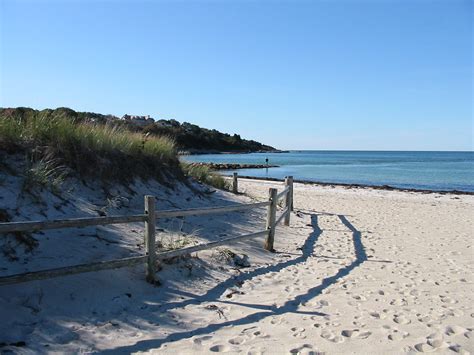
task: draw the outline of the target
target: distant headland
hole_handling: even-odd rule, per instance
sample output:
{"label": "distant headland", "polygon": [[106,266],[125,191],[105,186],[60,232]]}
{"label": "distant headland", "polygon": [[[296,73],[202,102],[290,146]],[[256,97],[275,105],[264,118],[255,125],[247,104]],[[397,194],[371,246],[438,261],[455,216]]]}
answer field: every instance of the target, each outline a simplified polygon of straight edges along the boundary
{"label": "distant headland", "polygon": [[143,116],[137,115],[126,114],[120,117],[114,115],[89,112],[78,112],[68,108],[46,109],[41,111],[30,108],[22,107],[16,108],[0,108],[0,117],[12,116],[19,117],[27,117],[33,114],[42,112],[49,115],[66,117],[78,122],[89,122],[99,124],[106,124],[124,127],[134,132],[140,132],[146,135],[166,136],[174,140],[178,151],[180,155],[201,154],[224,154],[253,153],[260,152],[265,153],[270,152],[277,153],[282,151],[268,145],[256,141],[241,138],[239,134],[229,134],[220,132],[214,129],[203,128],[191,123],[185,122],[181,123],[173,119],[155,119],[148,115]]}

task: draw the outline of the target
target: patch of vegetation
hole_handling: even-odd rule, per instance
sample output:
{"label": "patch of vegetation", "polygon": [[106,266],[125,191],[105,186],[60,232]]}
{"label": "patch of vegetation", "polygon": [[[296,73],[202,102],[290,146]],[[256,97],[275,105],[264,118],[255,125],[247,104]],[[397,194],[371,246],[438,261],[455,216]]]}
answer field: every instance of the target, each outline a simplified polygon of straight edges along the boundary
{"label": "patch of vegetation", "polygon": [[159,243],[159,244],[164,251],[168,251],[181,249],[192,244],[195,244],[195,240],[193,236],[191,235],[185,235],[187,234],[182,235],[174,233],[170,233],[165,236],[162,237]]}
{"label": "patch of vegetation", "polygon": [[23,191],[30,191],[37,187],[50,189],[54,193],[60,193],[60,188],[67,174],[67,172],[64,166],[60,165],[56,159],[45,156],[37,160],[31,159],[28,163],[25,173],[25,178],[23,181]]}
{"label": "patch of vegetation", "polygon": [[181,123],[173,119],[171,120],[159,120],[143,128],[143,132],[151,133],[157,135],[165,135],[173,138],[179,149],[193,153],[206,152],[260,152],[275,151],[276,149],[270,146],[251,140],[243,139],[237,134],[232,135],[220,132],[214,129],[210,130],[187,122]]}
{"label": "patch of vegetation", "polygon": [[216,248],[215,252],[213,253],[216,260],[220,261],[224,261],[229,262],[233,260],[235,258],[236,254],[229,249],[227,248]]}
{"label": "patch of vegetation", "polygon": [[245,254],[239,255],[235,253],[231,250],[227,248],[217,248],[213,254],[214,257],[217,261],[230,263],[234,265],[235,267],[240,268],[246,268],[250,266],[248,255]]}
{"label": "patch of vegetation", "polygon": [[46,109],[41,111],[28,108],[0,108],[0,152],[21,153],[26,157],[25,190],[35,185],[58,190],[66,175],[66,171],[73,172],[82,177],[99,178],[103,181],[118,181],[128,184],[134,177],[153,178],[166,183],[167,177],[182,179],[186,176],[219,189],[228,189],[229,185],[223,177],[206,167],[180,162],[178,158],[178,149],[232,151],[265,151],[275,149],[257,142],[242,139],[237,135],[232,136],[186,123],[181,124],[174,120],[160,120],[144,128],[137,126],[111,115],[74,111],[68,108]]}
{"label": "patch of vegetation", "polygon": [[230,187],[229,182],[224,179],[221,175],[215,172],[211,171],[209,167],[201,165],[190,163],[185,162],[181,162],[182,169],[186,176],[190,177],[200,182],[214,187],[223,190],[228,190]]}
{"label": "patch of vegetation", "polygon": [[[54,161],[55,166],[64,165],[83,176],[99,177],[105,180],[118,180],[123,182],[138,176],[145,178],[153,177],[159,179],[163,177],[164,172],[182,176],[176,149],[173,139],[166,137],[146,135],[128,130],[120,125],[96,123],[90,120],[86,120],[84,115],[66,108],[39,111],[26,108],[0,109],[0,150],[12,153],[24,152],[28,156],[35,155],[37,164],[29,168],[30,179],[40,182],[47,178],[49,173],[54,175],[59,172],[49,162]],[[49,164],[43,159],[48,157]]]}

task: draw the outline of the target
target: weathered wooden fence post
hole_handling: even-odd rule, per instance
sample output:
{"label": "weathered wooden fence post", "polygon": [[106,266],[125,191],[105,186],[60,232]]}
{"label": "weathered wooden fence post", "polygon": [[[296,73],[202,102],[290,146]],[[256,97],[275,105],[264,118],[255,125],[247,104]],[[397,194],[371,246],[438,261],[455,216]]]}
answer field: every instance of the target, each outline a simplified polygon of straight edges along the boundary
{"label": "weathered wooden fence post", "polygon": [[287,208],[287,212],[284,219],[284,224],[285,226],[289,226],[290,222],[290,216],[291,212],[293,209],[293,176],[289,176],[285,178],[285,184],[288,188],[288,192],[286,196],[285,203],[285,207]]}
{"label": "weathered wooden fence post", "polygon": [[270,251],[274,251],[274,243],[276,215],[277,199],[277,189],[273,188],[269,188],[269,198],[270,204],[268,207],[267,212],[266,229],[268,230],[268,234],[265,243],[264,248]]}
{"label": "weathered wooden fence post", "polygon": [[233,193],[238,193],[238,173],[234,172],[233,175],[233,182],[232,189]]}
{"label": "weathered wooden fence post", "polygon": [[145,213],[147,216],[145,223],[145,247],[147,256],[146,263],[146,278],[147,282],[152,283],[156,283],[155,276],[156,271],[156,267],[155,263],[156,261],[155,238],[155,226],[156,222],[155,211],[155,196],[145,195]]}
{"label": "weathered wooden fence post", "polygon": [[291,201],[290,206],[291,211],[295,210],[294,209],[294,181],[293,176],[288,176],[289,180],[290,191]]}

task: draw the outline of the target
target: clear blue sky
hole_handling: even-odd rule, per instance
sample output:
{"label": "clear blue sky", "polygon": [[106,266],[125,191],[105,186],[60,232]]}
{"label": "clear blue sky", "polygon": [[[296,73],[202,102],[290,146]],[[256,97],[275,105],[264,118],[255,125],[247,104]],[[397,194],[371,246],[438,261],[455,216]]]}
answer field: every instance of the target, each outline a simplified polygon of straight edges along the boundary
{"label": "clear blue sky", "polygon": [[28,106],[39,109],[66,106],[76,110],[116,114],[149,114],[156,118],[172,118],[254,139],[285,149],[473,150],[472,65],[472,2],[455,0],[437,1],[168,1],[24,1],[0,0],[1,56],[1,76],[0,107]]}

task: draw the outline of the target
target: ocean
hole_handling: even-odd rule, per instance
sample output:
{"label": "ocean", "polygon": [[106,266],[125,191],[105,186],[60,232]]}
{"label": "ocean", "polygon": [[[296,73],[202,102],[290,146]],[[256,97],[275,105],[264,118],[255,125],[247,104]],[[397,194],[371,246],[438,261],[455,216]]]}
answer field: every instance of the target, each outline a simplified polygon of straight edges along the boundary
{"label": "ocean", "polygon": [[[239,175],[259,177],[282,178],[291,175],[297,180],[331,183],[359,184],[376,186],[387,185],[400,188],[439,190],[454,190],[474,192],[474,152],[437,152],[403,151],[291,151],[287,153],[216,154],[183,156],[184,161],[199,162],[230,163],[264,164],[267,157],[270,165],[276,165],[280,167],[265,169],[242,169],[238,170]],[[224,170],[224,174],[232,172]]]}

